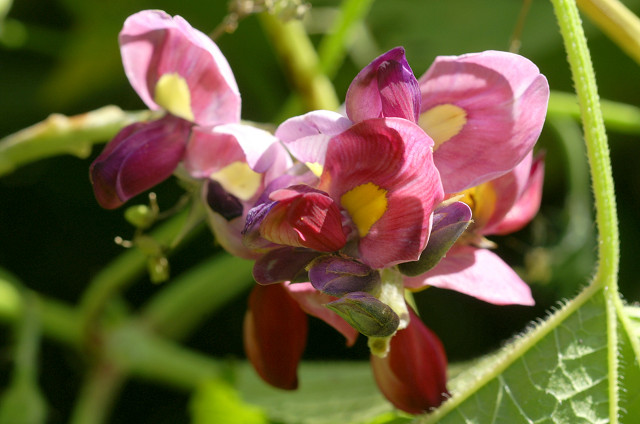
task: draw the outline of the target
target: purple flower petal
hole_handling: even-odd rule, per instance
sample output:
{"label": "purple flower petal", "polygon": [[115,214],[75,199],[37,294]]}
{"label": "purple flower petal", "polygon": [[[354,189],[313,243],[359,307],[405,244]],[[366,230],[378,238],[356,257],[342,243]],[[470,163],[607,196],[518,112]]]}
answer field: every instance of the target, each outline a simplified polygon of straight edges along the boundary
{"label": "purple flower petal", "polygon": [[468,205],[462,202],[455,202],[446,206],[438,208],[434,212],[432,229],[429,240],[425,249],[421,254],[420,259],[416,261],[399,264],[399,268],[402,273],[409,276],[416,276],[422,274],[431,269],[442,259],[460,236],[470,224],[472,216],[471,210]]}
{"label": "purple flower petal", "polygon": [[308,276],[305,267],[321,254],[308,249],[288,247],[283,247],[268,252],[259,258],[255,263],[253,269],[253,275],[255,280],[260,284],[266,284],[279,283],[287,281],[296,282],[301,282],[308,281]]}
{"label": "purple flower petal", "polygon": [[183,157],[191,126],[187,121],[168,115],[161,119],[147,123],[137,123],[124,128],[106,147],[90,166],[90,176],[96,198],[102,207],[109,209],[117,208],[132,197],[149,189],[168,178],[173,172]]}
{"label": "purple flower petal", "polygon": [[335,296],[342,296],[351,292],[369,292],[380,283],[380,277],[379,272],[360,262],[342,257],[326,255],[314,261],[309,270],[309,280],[315,288],[325,293]]}
{"label": "purple flower petal", "polygon": [[417,122],[420,109],[420,92],[418,83],[406,59],[404,49],[400,47],[396,47],[375,59],[357,74],[349,88],[346,97],[346,109],[347,115],[353,122],[359,122],[368,119],[387,117],[398,117]]}

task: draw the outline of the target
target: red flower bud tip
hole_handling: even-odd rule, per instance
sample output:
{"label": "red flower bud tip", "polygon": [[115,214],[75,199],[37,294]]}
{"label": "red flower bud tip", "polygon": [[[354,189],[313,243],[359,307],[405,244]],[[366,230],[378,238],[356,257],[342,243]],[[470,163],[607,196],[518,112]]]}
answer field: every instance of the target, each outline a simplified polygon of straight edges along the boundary
{"label": "red flower bud tip", "polygon": [[391,340],[390,350],[387,356],[383,358],[372,355],[371,362],[374,375],[377,383],[381,391],[392,404],[403,411],[413,414],[420,414],[438,406],[449,396],[446,386],[446,372],[447,360],[442,344],[435,334],[427,328],[415,314],[410,310],[411,319],[408,327],[403,330],[399,330]]}
{"label": "red flower bud tip", "polygon": [[298,387],[297,368],[306,344],[307,332],[307,317],[296,301],[289,294],[282,284],[263,285],[255,285],[249,297],[249,308],[245,316],[244,325],[244,345],[246,354],[257,372],[264,381],[275,387],[287,390],[293,390]]}

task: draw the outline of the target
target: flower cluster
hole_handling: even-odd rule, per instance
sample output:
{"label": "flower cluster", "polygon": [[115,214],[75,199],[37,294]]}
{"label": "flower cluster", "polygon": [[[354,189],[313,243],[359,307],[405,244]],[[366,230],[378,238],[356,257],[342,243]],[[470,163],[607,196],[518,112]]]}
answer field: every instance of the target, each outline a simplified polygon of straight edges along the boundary
{"label": "flower cluster", "polygon": [[534,64],[519,55],[495,51],[438,58],[423,76],[416,79],[402,48],[394,48],[374,60],[353,79],[345,98],[345,115],[332,111],[315,111],[283,121],[273,135],[240,122],[240,96],[230,67],[214,42],[182,20],[159,11],[143,11],[128,18],[119,37],[125,70],[131,84],[149,108],[166,112],[159,120],[126,126],[92,164],[90,173],[98,203],[112,209],[176,173],[200,181],[211,227],[221,244],[232,254],[255,259],[253,274],[257,283],[252,291],[243,329],[246,354],[264,381],[284,389],[297,388],[297,366],[306,345],[308,314],[322,319],[342,333],[350,346],[360,333],[369,338],[372,369],[381,391],[396,407],[414,414],[438,406],[446,397],[446,357],[441,343],[405,301],[405,290],[418,291],[430,286],[455,290],[495,304],[534,304],[529,288],[506,263],[488,249],[493,245],[484,236],[514,232],[531,220],[540,205],[544,162],[531,153],[544,123],[549,92],[547,82]]}

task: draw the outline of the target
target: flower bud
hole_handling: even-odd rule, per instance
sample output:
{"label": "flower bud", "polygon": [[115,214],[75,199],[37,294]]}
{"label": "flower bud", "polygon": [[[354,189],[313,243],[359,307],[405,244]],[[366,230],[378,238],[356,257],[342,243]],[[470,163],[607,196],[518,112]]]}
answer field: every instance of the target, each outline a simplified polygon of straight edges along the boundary
{"label": "flower bud", "polygon": [[424,325],[416,314],[410,311],[411,319],[407,329],[399,330],[391,340],[390,352],[384,357],[371,355],[371,363],[375,379],[381,391],[390,402],[403,411],[413,414],[420,414],[438,406],[445,400],[448,394],[446,386],[446,372],[447,360],[442,344],[435,334]]}
{"label": "flower bud", "polygon": [[295,300],[288,294],[286,288],[280,283],[270,285],[255,285],[249,297],[249,308],[245,316],[244,325],[244,345],[247,356],[257,372],[264,381],[276,387],[287,390],[296,389],[298,384],[297,373],[297,367],[305,347],[308,328],[306,315]]}
{"label": "flower bud", "polygon": [[354,328],[364,335],[371,337],[386,337],[391,335],[397,330],[399,323],[399,316],[387,305],[368,293],[360,292],[347,293],[344,297],[326,304],[327,307],[334,311],[344,319]]}

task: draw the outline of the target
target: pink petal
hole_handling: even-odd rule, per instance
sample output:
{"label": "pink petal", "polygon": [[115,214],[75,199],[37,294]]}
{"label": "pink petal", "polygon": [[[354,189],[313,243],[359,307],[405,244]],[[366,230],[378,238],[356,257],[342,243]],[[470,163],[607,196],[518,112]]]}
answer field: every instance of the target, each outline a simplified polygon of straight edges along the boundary
{"label": "pink petal", "polygon": [[466,111],[466,123],[457,135],[440,145],[434,153],[434,160],[441,174],[446,193],[455,193],[502,175],[517,165],[530,151],[538,138],[544,122],[549,94],[548,82],[535,65],[526,58],[506,52],[489,51],[481,53],[438,57],[428,71],[419,80],[422,96],[421,113],[439,105],[452,104]]}
{"label": "pink petal", "polygon": [[245,246],[242,237],[242,231],[244,227],[246,214],[233,219],[229,221],[219,214],[207,207],[205,209],[207,214],[206,217],[207,223],[211,229],[215,237],[215,241],[228,252],[233,255],[246,259],[257,259],[261,254]]}
{"label": "pink petal", "polygon": [[426,273],[416,277],[405,277],[405,288],[416,289],[432,286],[457,291],[497,305],[516,304],[531,306],[535,303],[528,285],[501,259],[491,251],[465,245],[461,246],[454,246],[436,267]]}
{"label": "pink petal", "polygon": [[443,200],[443,192],[438,172],[433,163],[431,148],[433,141],[415,124],[402,118],[384,118],[364,121],[355,125],[348,130],[333,138],[328,148],[325,170],[321,178],[321,187],[325,187],[333,199],[340,199],[347,192],[358,186],[371,183],[386,191],[387,207],[381,218],[372,225],[367,235],[359,241],[359,250],[362,261],[373,268],[382,268],[402,262],[417,260],[425,246],[429,235],[431,214],[435,206]]}
{"label": "pink petal", "polygon": [[226,132],[217,130],[222,126],[210,128],[196,126],[194,127],[185,152],[184,165],[189,174],[195,178],[207,178],[212,174],[235,162],[239,161],[244,162],[245,158],[244,153],[235,136]]}
{"label": "pink petal", "polygon": [[417,81],[406,59],[404,49],[400,47],[396,47],[375,59],[357,74],[349,88],[346,97],[346,107],[347,115],[353,122],[359,122],[368,119],[387,117],[398,117],[417,122],[420,105],[420,95]]}
{"label": "pink petal", "polygon": [[346,338],[348,346],[352,346],[355,342],[359,333],[342,318],[324,305],[336,299],[336,298],[318,291],[309,283],[294,283],[292,284],[285,284],[291,295],[300,305],[305,312],[322,320],[333,327],[338,331]]}
{"label": "pink petal", "polygon": [[[492,228],[501,222],[505,216],[514,205],[521,195],[529,180],[533,155],[531,151],[515,168],[500,177],[482,184],[493,193],[493,199],[485,199],[479,198],[474,200],[479,203],[486,201],[493,202],[491,210],[490,216],[486,217],[484,223],[476,219],[476,231],[484,235],[493,234]],[[482,193],[483,189],[478,192]]]}
{"label": "pink petal", "polygon": [[212,127],[195,127],[185,155],[185,166],[191,175],[197,178],[206,178],[215,172],[236,161],[245,162],[257,173],[268,173],[272,179],[282,174],[292,166],[292,162],[284,147],[280,144],[279,140],[268,132],[248,125],[238,124],[225,124]]}
{"label": "pink petal", "polygon": [[346,241],[342,226],[342,216],[334,200],[324,193],[303,185],[275,191],[269,196],[276,202],[271,208],[260,224],[260,234],[266,239],[274,243],[289,246],[309,248],[321,252],[332,252],[337,251],[345,245]]}
{"label": "pink petal", "polygon": [[323,166],[325,157],[327,145],[331,137],[339,134],[349,128],[353,124],[350,120],[335,112],[319,110],[307,113],[307,114],[288,119],[281,124],[275,132],[275,136],[281,140],[295,158],[304,163],[316,163]]}
{"label": "pink petal", "polygon": [[155,86],[162,75],[176,73],[185,79],[190,90],[191,106],[196,122],[201,125],[213,125],[223,123],[238,122],[240,118],[240,94],[229,64],[215,43],[203,33],[193,28],[180,16],[172,17],[159,10],[146,10],[132,15],[126,20],[119,37],[124,68],[130,83],[148,107],[155,110],[160,108],[154,101]]}
{"label": "pink petal", "polygon": [[530,173],[524,187],[524,191],[520,193],[520,196],[512,207],[495,226],[484,229],[482,234],[493,234],[502,235],[511,233],[519,230],[529,223],[535,216],[538,212],[541,203],[544,175],[544,159],[541,157],[534,161],[530,169]]}

